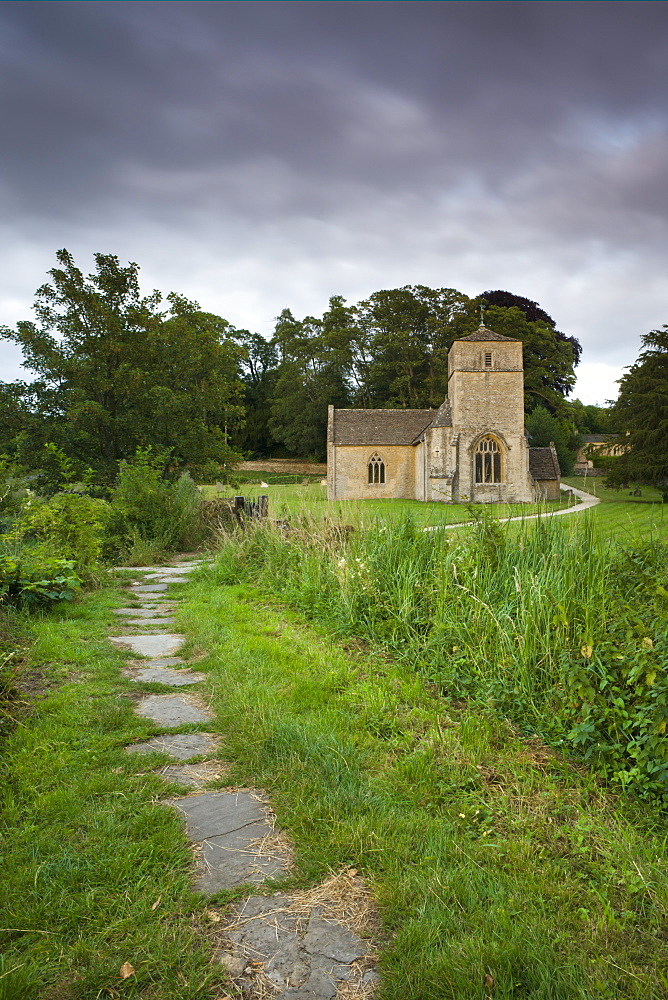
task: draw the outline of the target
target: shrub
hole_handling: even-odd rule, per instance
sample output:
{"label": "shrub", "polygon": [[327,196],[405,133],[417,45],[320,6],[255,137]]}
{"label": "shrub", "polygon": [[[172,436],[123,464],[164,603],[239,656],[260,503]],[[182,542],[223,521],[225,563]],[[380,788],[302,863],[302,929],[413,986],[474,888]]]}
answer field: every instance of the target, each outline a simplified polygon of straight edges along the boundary
{"label": "shrub", "polygon": [[0,555],[0,599],[9,604],[26,604],[30,605],[47,604],[65,600],[71,600],[81,590],[81,580],[74,568],[74,561],[50,556],[38,547],[24,550],[18,555]]}
{"label": "shrub", "polygon": [[149,449],[138,449],[135,459],[121,462],[118,477],[111,498],[113,513],[108,539],[111,548],[130,557],[134,551],[140,558],[159,558],[167,552],[195,546],[201,542],[206,534],[202,518],[202,501],[200,492],[188,473],[182,474],[176,483],[171,483],[163,477],[164,458],[155,454]]}
{"label": "shrub", "polygon": [[71,560],[78,573],[86,575],[94,571],[102,552],[104,530],[111,514],[109,504],[102,500],[78,492],[63,492],[55,495],[48,500],[32,496],[25,501],[8,539],[23,542],[37,541],[42,557]]}

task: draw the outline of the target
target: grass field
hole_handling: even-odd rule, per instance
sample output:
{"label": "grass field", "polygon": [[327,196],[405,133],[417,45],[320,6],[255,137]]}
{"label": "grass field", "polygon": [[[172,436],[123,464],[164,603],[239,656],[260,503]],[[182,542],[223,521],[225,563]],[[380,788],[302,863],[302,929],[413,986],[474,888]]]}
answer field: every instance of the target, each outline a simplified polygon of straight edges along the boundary
{"label": "grass field", "polygon": [[[399,499],[395,500],[373,500],[327,501],[326,486],[314,483],[310,485],[270,485],[266,487],[245,484],[236,491],[227,486],[222,493],[213,486],[202,486],[203,495],[208,498],[222,495],[230,497],[237,493],[252,498],[268,494],[271,517],[276,519],[306,515],[317,519],[330,518],[336,522],[357,525],[366,521],[386,521],[397,522],[409,515],[420,525],[435,526],[469,521],[471,517],[469,508],[463,504],[448,504]],[[545,504],[487,504],[489,516],[502,519],[548,510],[559,509],[572,505],[572,501],[564,500]]]}
{"label": "grass field", "polygon": [[[369,881],[381,920],[382,1000],[665,1000],[668,994],[665,923],[668,906],[664,821],[656,810],[607,790],[595,776],[480,705],[445,698],[407,667],[361,645],[345,650],[301,615],[278,606],[254,587],[222,585],[217,569],[203,570],[185,590],[177,626],[191,637],[189,649],[208,678],[208,702],[216,712],[222,757],[233,766],[224,783],[266,789],[295,848],[296,868],[288,885],[310,887],[334,871],[353,866]],[[132,713],[130,684],[119,673],[124,658],[107,644],[104,633],[120,595],[104,590],[33,622],[34,643],[23,679],[39,697],[5,746],[2,798],[5,839],[1,904],[5,954],[0,975],[1,1000],[218,1000],[234,994],[211,955],[206,930],[239,892],[204,900],[189,889],[190,853],[178,819],[158,801],[180,791],[152,771],[164,758],[140,761],[123,753],[124,743],[147,736],[150,726]],[[124,981],[118,970],[129,961],[137,973]]]}
{"label": "grass field", "polygon": [[[152,726],[133,713],[133,687],[120,673],[125,657],[111,646],[106,637],[113,616],[110,609],[121,602],[120,592],[107,589],[84,595],[78,602],[22,622],[23,630],[31,634],[32,646],[15,668],[16,700],[9,706],[14,728],[1,745],[0,831],[3,847],[0,869],[0,1000],[87,1000],[141,998],[153,1000],[210,1000],[224,996],[225,975],[212,962],[205,934],[197,932],[206,925],[204,900],[193,896],[190,886],[190,852],[176,814],[160,805],[160,799],[183,790],[151,771],[155,764],[124,752],[124,745],[149,734]],[[128,961],[138,973],[124,982],[119,970]]]}
{"label": "grass field", "polygon": [[[286,885],[309,887],[342,868],[356,867],[372,887],[381,920],[381,1000],[668,1000],[666,827],[659,802],[634,800],[627,789],[654,792],[664,770],[662,737],[667,720],[665,569],[640,549],[608,571],[619,540],[666,536],[663,506],[652,493],[637,497],[606,491],[591,480],[568,480],[602,495],[602,503],[587,513],[500,528],[484,520],[462,531],[426,533],[403,523],[408,512],[419,526],[469,520],[468,508],[404,501],[327,504],[322,486],[276,486],[239,492],[269,493],[272,518],[291,517],[294,531],[261,529],[227,536],[218,562],[186,585],[175,628],[190,637],[186,653],[198,658],[222,742],[221,757],[231,765],[224,784],[266,789],[295,850],[296,866]],[[120,672],[125,658],[105,640],[121,593],[109,586],[51,612],[6,623],[26,644],[23,662],[17,656],[13,728],[3,737],[0,799],[4,847],[0,875],[0,1000],[221,1000],[234,994],[220,965],[213,961],[207,930],[238,892],[205,899],[190,890],[191,855],[180,822],[159,800],[187,792],[154,772],[164,757],[138,761],[124,752],[124,744],[148,736],[152,728],[132,712],[133,688]],[[369,527],[369,531],[330,532],[328,518]],[[575,752],[563,708],[571,712],[582,750]],[[632,741],[633,759],[614,745],[606,759],[601,746]],[[654,758],[642,757],[646,735],[655,740]],[[125,961],[137,970],[127,981],[119,973]],[[491,508],[495,518],[528,511]]]}
{"label": "grass field", "polygon": [[[329,518],[336,522],[358,526],[365,522],[399,522],[408,514],[420,525],[433,526],[468,522],[471,517],[468,507],[462,504],[446,504],[408,500],[327,501],[326,488],[318,483],[307,485],[270,485],[266,487],[245,484],[239,487],[238,492],[252,499],[262,494],[269,496],[270,516],[275,519],[305,515],[318,519]],[[640,498],[629,495],[629,491],[607,490],[596,477],[568,477],[562,482],[598,496],[602,501],[594,510],[594,516],[604,534],[611,537],[668,537],[668,513],[658,491],[643,486]],[[574,504],[568,499],[546,504],[491,504],[484,507],[489,517],[502,519],[567,508]],[[215,486],[206,486],[201,488],[206,498],[220,495]],[[231,496],[236,492],[227,487],[222,495]]]}
{"label": "grass field", "polygon": [[659,492],[651,487],[641,486],[641,497],[632,496],[634,486],[626,490],[611,490],[603,485],[602,478],[594,477],[568,477],[562,481],[568,485],[584,490],[600,498],[601,503],[591,511],[596,522],[607,536],[619,538],[653,537],[668,538],[668,511]]}

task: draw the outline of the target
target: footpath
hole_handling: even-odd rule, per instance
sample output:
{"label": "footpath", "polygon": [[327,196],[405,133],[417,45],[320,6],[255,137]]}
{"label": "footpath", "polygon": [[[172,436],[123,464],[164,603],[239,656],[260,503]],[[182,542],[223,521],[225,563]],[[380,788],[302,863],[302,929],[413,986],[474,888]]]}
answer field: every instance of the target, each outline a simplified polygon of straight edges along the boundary
{"label": "footpath", "polygon": [[[187,637],[171,630],[178,598],[171,589],[183,583],[201,560],[196,559],[162,567],[122,567],[137,574],[129,588],[127,606],[115,610],[123,633],[109,636],[115,646],[131,653],[124,673],[138,686],[135,711],[155,724],[155,735],[149,740],[126,746],[127,753],[153,756],[157,773],[184,789],[184,794],[163,801],[164,806],[179,811],[193,854],[193,889],[209,897],[223,890],[243,889],[240,900],[229,909],[211,914],[217,925],[215,958],[227,968],[233,993],[248,998],[272,997],[276,1000],[361,1000],[371,996],[378,983],[372,943],[356,932],[354,919],[341,910],[341,897],[355,892],[355,871],[342,872],[311,891],[295,893],[272,891],[272,883],[290,873],[290,844],[277,826],[270,803],[260,790],[225,787],[226,764],[220,760],[215,718],[205,699],[207,677],[179,655]],[[144,685],[164,685],[165,693],[141,693]]]}
{"label": "footpath", "polygon": [[[556,510],[550,510],[532,514],[523,514],[499,519],[500,523],[520,522],[548,517],[552,517],[575,514],[591,508],[599,504],[601,499],[594,495],[574,487],[570,487],[564,484],[560,484],[560,488],[564,493],[573,495],[578,502],[568,507]],[[426,532],[441,530],[453,530],[465,526],[470,522],[453,522],[453,523],[434,526],[428,526],[422,529]]]}

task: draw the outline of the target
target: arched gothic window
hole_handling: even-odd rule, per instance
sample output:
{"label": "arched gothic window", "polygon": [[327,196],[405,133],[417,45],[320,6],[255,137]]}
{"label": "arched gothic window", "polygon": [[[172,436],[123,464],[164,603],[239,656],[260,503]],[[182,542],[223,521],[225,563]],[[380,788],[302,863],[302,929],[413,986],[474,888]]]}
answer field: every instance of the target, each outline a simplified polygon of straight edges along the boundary
{"label": "arched gothic window", "polygon": [[368,465],[368,484],[385,484],[385,466],[381,457],[375,452],[370,459]]}
{"label": "arched gothic window", "polygon": [[478,444],[475,453],[475,483],[502,483],[502,471],[501,452],[498,442],[492,436],[482,437]]}

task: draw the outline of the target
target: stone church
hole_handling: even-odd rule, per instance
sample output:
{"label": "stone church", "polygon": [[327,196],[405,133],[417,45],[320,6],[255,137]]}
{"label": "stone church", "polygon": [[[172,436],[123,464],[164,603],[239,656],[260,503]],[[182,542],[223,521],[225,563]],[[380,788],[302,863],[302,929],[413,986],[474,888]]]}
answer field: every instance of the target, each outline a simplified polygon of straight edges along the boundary
{"label": "stone church", "polygon": [[327,470],[328,499],[402,498],[446,502],[522,502],[558,498],[560,473],[555,447],[530,448],[524,426],[524,388],[522,342],[496,333],[481,324],[477,331],[453,343],[448,356],[448,397],[439,409],[339,409],[329,406]]}

